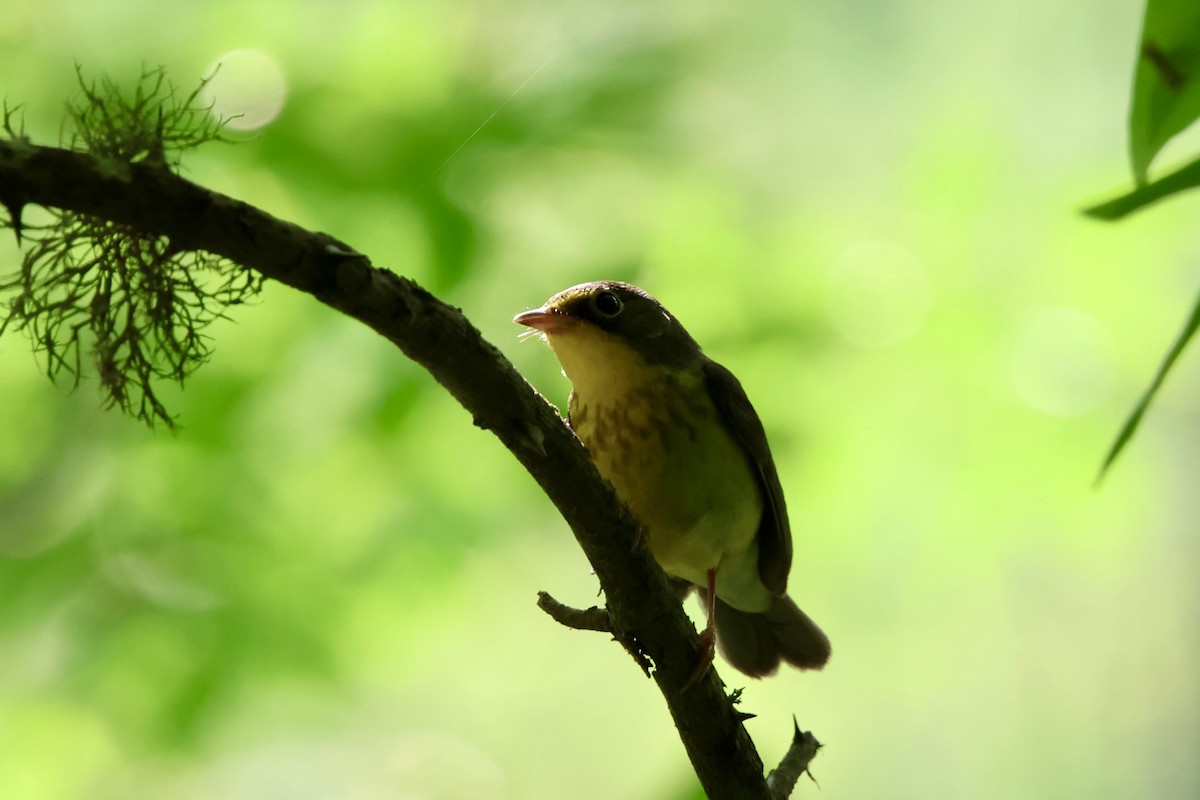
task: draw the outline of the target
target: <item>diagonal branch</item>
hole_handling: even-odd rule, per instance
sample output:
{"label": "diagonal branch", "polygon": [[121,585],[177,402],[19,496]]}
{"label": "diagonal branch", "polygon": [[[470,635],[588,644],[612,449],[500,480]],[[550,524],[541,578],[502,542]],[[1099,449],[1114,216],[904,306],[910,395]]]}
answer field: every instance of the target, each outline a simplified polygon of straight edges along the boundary
{"label": "diagonal branch", "polygon": [[462,314],[410,280],[372,265],[367,257],[327,235],[306,230],[232,198],[205,189],[149,163],[115,164],[84,153],[0,139],[0,204],[7,208],[17,231],[22,207],[31,203],[90,215],[169,238],[173,250],[211,252],[310,295],[369,326],[422,366],[472,415],[474,424],[495,434],[529,472],[566,519],[594,569],[605,593],[614,635],[627,646],[631,641],[649,662],[704,791],[712,798],[768,800],[770,796],[759,755],[714,670],[684,693],[683,689],[701,653],[697,635],[665,577],[644,548],[637,548],[634,523],[607,483],[600,478],[582,446],[550,403],[536,392]]}

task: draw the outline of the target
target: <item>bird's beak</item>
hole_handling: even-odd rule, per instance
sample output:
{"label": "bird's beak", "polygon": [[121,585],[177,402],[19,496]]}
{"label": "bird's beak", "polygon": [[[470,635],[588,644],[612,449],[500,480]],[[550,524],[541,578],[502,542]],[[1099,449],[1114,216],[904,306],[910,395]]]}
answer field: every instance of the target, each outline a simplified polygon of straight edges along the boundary
{"label": "bird's beak", "polygon": [[554,333],[562,330],[574,322],[575,318],[561,311],[553,306],[543,306],[543,307],[518,314],[512,319],[516,323],[525,325],[545,333]]}

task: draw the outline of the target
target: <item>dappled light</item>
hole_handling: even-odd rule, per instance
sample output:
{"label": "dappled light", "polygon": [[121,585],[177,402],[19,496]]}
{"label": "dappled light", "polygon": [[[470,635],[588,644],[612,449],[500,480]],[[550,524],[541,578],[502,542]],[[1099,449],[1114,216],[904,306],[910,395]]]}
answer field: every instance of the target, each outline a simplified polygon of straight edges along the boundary
{"label": "dappled light", "polygon": [[913,253],[898,245],[887,243],[868,243],[852,246],[833,265],[829,273],[828,300],[829,316],[836,330],[850,342],[861,347],[885,347],[897,344],[917,333],[931,302],[929,282],[922,264]]}
{"label": "dappled light", "polygon": [[[797,722],[825,744],[794,797],[1194,800],[1200,793],[1200,493],[1196,491],[1200,353],[1185,353],[1114,471],[1093,487],[1106,448],[1192,307],[1200,254],[1194,197],[1183,196],[1115,226],[1082,217],[1082,205],[1124,180],[1129,86],[1140,13],[1137,5],[917,3],[750,4],[540,2],[154,3],[9,0],[0,16],[0,93],[38,144],[57,144],[64,103],[81,99],[76,73],[130,87],[160,63],[181,98],[210,76],[201,104],[230,119],[224,138],[180,155],[184,178],[338,239],[460,309],[548,400],[565,409],[570,387],[551,351],[511,321],[566,286],[609,277],[649,290],[744,387],[766,429],[790,514],[795,553],[788,592],[831,638],[825,670],[749,680],[716,658],[766,764],[778,763]],[[696,800],[700,789],[658,692],[610,635],[563,629],[535,606],[539,589],[576,608],[603,602],[595,576],[562,519],[521,465],[422,369],[369,328],[273,280],[210,307],[182,377],[153,384],[176,427],[150,430],[104,404],[84,325],[81,384],[53,384],[22,330],[5,330],[0,348],[0,799],[233,798]],[[0,240],[0,282],[20,269],[21,250],[8,229]],[[164,238],[144,271],[179,255]],[[218,280],[244,274],[221,261]]]}
{"label": "dappled light", "polygon": [[204,73],[207,82],[200,98],[209,107],[215,116],[225,121],[226,127],[234,131],[255,131],[273,122],[283,109],[286,101],[287,89],[284,73],[278,61],[266,52],[256,49],[239,49],[220,55]]}
{"label": "dappled light", "polygon": [[1112,391],[1116,374],[1115,353],[1112,337],[1107,328],[1093,316],[1069,308],[1043,307],[1027,311],[1018,322],[1012,356],[1012,385],[1022,402],[1046,414],[1068,416],[1083,414],[1102,406]]}

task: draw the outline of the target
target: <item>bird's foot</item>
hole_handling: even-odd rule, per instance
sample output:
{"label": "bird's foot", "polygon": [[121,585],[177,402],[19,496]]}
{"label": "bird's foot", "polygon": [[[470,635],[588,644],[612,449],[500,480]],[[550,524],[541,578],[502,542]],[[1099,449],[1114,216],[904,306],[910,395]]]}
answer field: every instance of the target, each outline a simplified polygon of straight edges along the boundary
{"label": "bird's foot", "polygon": [[700,681],[708,672],[715,658],[715,631],[710,624],[700,633],[701,657],[684,685],[683,689],[687,690]]}
{"label": "bird's foot", "polygon": [[635,530],[633,551],[635,552],[648,545],[648,533],[645,527],[640,524],[636,524]]}

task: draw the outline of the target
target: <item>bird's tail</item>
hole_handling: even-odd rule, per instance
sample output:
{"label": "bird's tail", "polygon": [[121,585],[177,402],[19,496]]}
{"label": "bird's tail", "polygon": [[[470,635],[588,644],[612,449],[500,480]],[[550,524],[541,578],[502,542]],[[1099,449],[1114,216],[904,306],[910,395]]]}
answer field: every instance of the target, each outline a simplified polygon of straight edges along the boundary
{"label": "bird's tail", "polygon": [[715,605],[715,621],[717,642],[722,654],[735,668],[752,677],[763,677],[774,673],[782,660],[800,669],[821,669],[829,659],[831,652],[829,640],[819,627],[786,596],[773,598],[771,606],[763,613],[742,612],[717,599]]}

